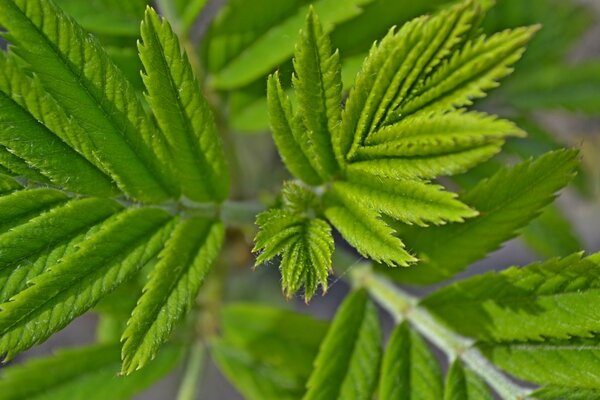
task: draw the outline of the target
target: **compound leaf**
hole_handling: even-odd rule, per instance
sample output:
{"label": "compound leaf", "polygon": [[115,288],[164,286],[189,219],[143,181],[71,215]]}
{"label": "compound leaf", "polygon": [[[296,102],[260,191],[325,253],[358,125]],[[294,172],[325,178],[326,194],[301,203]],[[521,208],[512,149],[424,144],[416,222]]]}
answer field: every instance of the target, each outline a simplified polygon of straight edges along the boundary
{"label": "compound leaf", "polygon": [[493,400],[493,397],[484,381],[474,372],[469,369],[464,368],[460,360],[455,360],[452,364],[447,374],[443,399],[446,400]]}

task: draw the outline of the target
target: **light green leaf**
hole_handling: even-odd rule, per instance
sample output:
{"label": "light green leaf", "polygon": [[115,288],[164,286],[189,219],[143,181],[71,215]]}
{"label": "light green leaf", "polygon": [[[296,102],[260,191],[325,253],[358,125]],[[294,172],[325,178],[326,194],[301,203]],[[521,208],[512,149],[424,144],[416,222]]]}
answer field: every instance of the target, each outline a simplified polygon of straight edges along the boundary
{"label": "light green leaf", "polygon": [[197,218],[183,220],[177,224],[159,256],[159,261],[152,271],[142,295],[132,313],[122,338],[123,343],[123,373],[129,374],[141,368],[155,357],[160,346],[168,339],[176,324],[191,308],[206,275],[209,271],[217,257],[224,238],[224,226],[219,222]]}
{"label": "light green leaf", "polygon": [[375,307],[368,298],[366,291],[360,290],[349,295],[341,305],[322,343],[315,362],[314,368],[307,384],[308,391],[302,399],[306,400],[361,399],[366,400],[371,399],[376,385],[381,353],[381,331]]}
{"label": "light green leaf", "polygon": [[234,303],[223,308],[221,315],[222,338],[211,343],[211,353],[220,368],[245,398],[254,400],[285,399],[300,399],[305,390],[305,384],[312,370],[313,362],[328,326],[326,322],[318,321],[309,316],[289,311],[256,304]]}
{"label": "light green leaf", "polygon": [[548,340],[541,342],[516,342],[492,344],[482,344],[479,349],[495,364],[516,377],[531,382],[566,387],[594,389],[600,389],[600,344],[597,337],[587,339],[572,338],[565,340]]}
{"label": "light green leaf", "polygon": [[477,212],[471,209],[459,201],[454,193],[445,191],[443,187],[416,180],[400,180],[385,178],[374,180],[340,181],[332,183],[333,190],[354,203],[379,213],[384,214],[408,224],[415,224],[426,227],[429,223],[438,224],[443,224],[449,221],[458,222],[463,222],[465,218],[476,216]]}
{"label": "light green leaf", "polygon": [[34,217],[53,207],[65,202],[68,200],[68,196],[57,190],[42,188],[37,189],[23,190],[12,191],[0,197],[0,232],[3,233],[18,225],[25,223]]}
{"label": "light green leaf", "polygon": [[536,391],[532,393],[531,397],[540,400],[600,400],[600,390],[588,389],[581,389],[569,387],[561,387],[549,386]]}
{"label": "light green leaf", "polygon": [[424,340],[404,322],[394,328],[385,351],[381,368],[378,393],[379,398],[389,400],[416,400],[441,399],[443,391],[441,369],[436,357],[432,354]]}
{"label": "light green leaf", "polygon": [[405,250],[403,242],[394,235],[394,230],[385,223],[376,212],[357,204],[351,199],[336,191],[327,195],[326,200],[325,216],[340,233],[344,239],[364,256],[377,262],[381,262],[391,266],[406,266],[418,260]]}
{"label": "light green leaf", "polygon": [[587,336],[600,330],[600,309],[597,305],[600,301],[600,260],[598,255],[582,259],[579,253],[562,259],[555,259],[542,263],[535,263],[521,268],[513,267],[497,273],[491,272],[454,283],[435,292],[423,300],[421,304],[453,329],[464,335],[486,341],[510,341],[524,340],[541,341],[548,338],[564,339],[574,336]]}
{"label": "light green leaf", "polygon": [[1,173],[15,177],[22,177],[34,182],[45,183],[50,183],[48,179],[39,172],[31,168],[27,162],[12,153],[4,146],[0,145],[0,171]]}
{"label": "light green leaf", "polygon": [[[253,32],[251,27],[243,47],[238,44],[234,44],[235,54],[227,55],[228,61],[214,75],[211,83],[215,87],[221,89],[231,89],[243,86],[266,74],[279,64],[288,59],[292,54],[294,41],[297,33],[301,28],[309,6],[298,2],[286,2],[287,8],[283,13],[277,13],[271,24],[266,26],[262,30]],[[352,18],[361,13],[360,6],[368,3],[372,0],[318,0],[313,3],[316,13],[320,16],[325,32],[330,32],[336,24]],[[239,32],[221,32],[222,37],[214,44],[217,52],[221,52],[224,45],[230,41],[239,43]],[[251,16],[246,11],[243,16],[238,14],[238,19],[247,20],[235,29],[243,29],[244,25],[249,25],[249,18],[254,22],[257,17],[253,12]],[[231,4],[230,9],[234,7],[244,7],[248,3],[242,2]],[[224,16],[218,21],[222,24],[232,23]],[[263,2],[263,6],[272,7],[272,2]],[[229,11],[234,16],[236,11]],[[215,40],[214,36],[208,39]],[[260,7],[261,2],[255,6]]]}
{"label": "light green leaf", "polygon": [[339,55],[337,52],[333,53],[329,39],[312,7],[311,6],[299,39],[296,45],[294,64],[295,74],[292,79],[297,99],[299,116],[301,114],[304,127],[307,131],[307,138],[311,145],[317,160],[318,171],[324,179],[331,178],[339,168],[337,164],[332,145],[332,137],[335,136],[341,119],[342,90]]}
{"label": "light green leaf", "polygon": [[27,63],[28,68],[34,72],[44,87],[87,134],[81,135],[82,143],[76,150],[112,177],[123,191],[136,199],[144,201],[162,201],[177,194],[177,189],[168,174],[170,165],[162,136],[156,130],[144,110],[133,89],[96,40],[59,9],[53,1],[31,2],[24,0],[8,0],[0,2],[0,24],[9,31],[6,36],[12,45],[11,49]]}
{"label": "light green leaf", "polygon": [[462,201],[480,212],[480,216],[462,223],[424,229],[413,227],[401,228],[402,236],[410,249],[416,253],[421,261],[419,267],[410,270],[394,271],[382,271],[398,281],[419,284],[430,284],[446,279],[463,270],[470,264],[485,257],[488,253],[498,248],[502,243],[515,236],[519,230],[539,214],[543,207],[553,200],[557,191],[564,187],[571,180],[578,161],[578,152],[574,150],[559,150],[548,153],[534,161],[530,160],[501,170],[490,178],[481,182],[461,197]]}
{"label": "light green leaf", "polygon": [[444,394],[444,400],[493,400],[493,397],[484,381],[474,372],[468,369],[464,368],[460,360],[455,360],[450,367],[446,379]]}
{"label": "light green leaf", "polygon": [[181,187],[182,194],[195,201],[224,200],[229,190],[229,174],[220,140],[212,114],[206,101],[201,94],[199,85],[194,76],[187,56],[183,54],[179,41],[168,22],[161,20],[153,9],[148,7],[141,28],[142,43],[138,45],[142,62],[146,71],[143,78],[148,94],[147,98],[158,123],[171,150],[171,154]]}
{"label": "light green leaf", "polygon": [[[16,353],[44,340],[93,306],[100,299],[129,278],[157,255],[172,227],[172,217],[162,210],[151,208],[134,208],[117,214],[107,221],[100,230],[80,245],[77,251],[70,254],[45,272],[33,279],[30,286],[13,297],[11,301],[0,305],[0,353],[10,358]],[[52,219],[54,215],[52,211],[0,237],[2,264],[4,268],[31,254],[47,249],[49,245],[57,244],[57,238],[63,238],[66,232],[73,234],[90,224],[72,217]],[[65,205],[66,211],[74,212],[77,206],[84,207],[78,214],[82,218],[88,214],[94,216],[101,208],[114,213],[114,206],[100,204],[98,199],[76,201],[73,206]],[[18,236],[41,238],[28,242]],[[10,245],[13,240],[19,245]],[[75,223],[66,224],[70,220]]]}
{"label": "light green leaf", "polygon": [[309,184],[318,184],[322,182],[309,157],[308,142],[304,137],[298,122],[294,117],[290,100],[282,88],[279,79],[278,73],[269,76],[267,86],[267,97],[269,112],[269,118],[274,140],[283,161],[290,172],[296,177]]}
{"label": "light green leaf", "polygon": [[151,364],[143,370],[126,377],[117,375],[120,365],[119,350],[120,344],[113,343],[61,350],[51,356],[29,360],[23,364],[3,369],[3,373],[0,377],[0,400],[19,400],[23,399],[38,400],[104,400],[108,398],[116,400],[124,400],[129,399],[160,379],[176,366],[182,354],[179,348],[173,347],[167,349]]}

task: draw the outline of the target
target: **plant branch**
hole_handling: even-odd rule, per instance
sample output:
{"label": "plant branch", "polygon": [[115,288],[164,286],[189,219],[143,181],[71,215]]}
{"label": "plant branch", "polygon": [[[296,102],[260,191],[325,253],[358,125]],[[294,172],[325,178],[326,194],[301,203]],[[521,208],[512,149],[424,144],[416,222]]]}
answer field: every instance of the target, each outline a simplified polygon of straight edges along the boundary
{"label": "plant branch", "polygon": [[351,272],[351,277],[355,286],[366,288],[375,300],[398,321],[407,320],[424,336],[436,346],[445,352],[450,361],[459,358],[471,369],[483,378],[496,393],[506,400],[517,400],[528,399],[531,391],[518,385],[510,380],[484,357],[477,348],[473,346],[474,340],[459,335],[451,331],[438,322],[426,309],[418,305],[418,299],[404,292],[387,279],[374,273],[370,265],[362,265],[354,268]]}
{"label": "plant branch", "polygon": [[177,396],[177,400],[193,400],[197,398],[196,394],[202,375],[202,371],[205,358],[206,348],[204,343],[200,342],[196,342],[190,349],[183,378]]}

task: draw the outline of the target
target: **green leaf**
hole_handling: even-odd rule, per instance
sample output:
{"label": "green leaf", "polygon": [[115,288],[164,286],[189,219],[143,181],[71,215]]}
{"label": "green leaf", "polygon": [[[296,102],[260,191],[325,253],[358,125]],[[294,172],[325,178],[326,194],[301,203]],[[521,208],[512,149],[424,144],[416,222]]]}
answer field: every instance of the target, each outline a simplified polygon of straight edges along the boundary
{"label": "green leaf", "polygon": [[18,190],[3,194],[0,198],[0,232],[4,233],[14,227],[24,223],[36,216],[51,208],[67,201],[69,196],[57,190],[42,188],[37,189],[23,190]]}
{"label": "green leaf", "polygon": [[17,66],[14,60],[0,52],[0,143],[15,156],[27,161],[28,167],[48,178],[51,182],[68,190],[80,193],[101,196],[114,196],[117,192],[110,178],[70,146],[75,144],[72,123],[56,103],[41,87],[39,82],[28,77]]}
{"label": "green leaf", "polygon": [[136,199],[144,201],[162,201],[178,193],[173,180],[167,176],[169,162],[162,136],[157,132],[138,99],[134,90],[95,39],[84,32],[82,28],[60,10],[53,1],[31,3],[26,0],[8,0],[0,2],[0,24],[8,30],[6,36],[12,45],[12,50],[27,63],[27,67],[36,74],[43,86],[86,133],[80,136],[82,143],[75,149],[112,177],[123,191]]}
{"label": "green leaf", "polygon": [[159,256],[160,260],[153,270],[123,334],[123,373],[128,374],[143,367],[147,363],[154,358],[159,348],[169,337],[176,324],[191,308],[206,275],[209,271],[217,257],[224,238],[224,226],[219,222],[197,218],[183,220],[177,224]]}
{"label": "green leaf", "polygon": [[340,399],[371,399],[376,385],[381,353],[381,331],[375,307],[368,298],[366,291],[360,290],[349,295],[341,305],[322,343],[314,365],[314,369],[307,384],[308,391],[302,399],[309,400],[321,399],[325,400]]}
{"label": "green leaf", "polygon": [[454,283],[435,292],[420,303],[451,328],[464,335],[486,341],[511,341],[524,340],[541,341],[547,338],[566,339],[572,336],[589,336],[591,332],[600,331],[600,309],[597,305],[600,291],[600,261],[598,254],[584,259],[578,253],[562,259],[555,259],[542,263],[535,263],[521,268],[513,267],[497,273],[491,272]]}
{"label": "green leaf", "polygon": [[12,153],[4,146],[0,145],[0,171],[1,173],[15,177],[22,177],[35,182],[44,183],[50,183],[48,179],[39,172],[31,168],[27,162]]}
{"label": "green leaf", "polygon": [[[162,210],[151,208],[134,208],[117,214],[107,221],[98,232],[81,244],[76,252],[72,253],[31,281],[31,286],[14,296],[11,301],[0,305],[0,353],[10,358],[16,353],[44,340],[90,308],[102,297],[124,282],[158,254],[172,226],[172,217]],[[74,218],[54,218],[51,212],[0,237],[0,243],[5,250],[1,252],[3,268],[20,261],[24,256],[46,249],[50,244],[57,244],[57,238],[81,229],[79,225],[90,225]],[[98,204],[99,200],[91,199],[77,201],[69,211],[69,204],[66,211],[76,212],[76,206],[83,208],[77,215],[93,214],[102,207],[114,213],[114,206]],[[40,238],[29,243],[17,235]],[[14,240],[19,245],[9,244]],[[71,224],[64,223],[70,220],[75,223]],[[3,239],[7,234],[10,240]]]}
{"label": "green leaf", "polygon": [[416,180],[400,180],[385,178],[374,180],[340,181],[332,183],[333,191],[357,204],[374,211],[384,214],[408,224],[415,224],[426,227],[429,223],[438,224],[443,224],[449,221],[458,222],[463,222],[465,218],[476,216],[477,212],[458,201],[454,193],[444,191],[443,187]]}
{"label": "green leaf", "polygon": [[270,124],[274,140],[283,161],[290,172],[296,177],[309,184],[318,184],[322,182],[310,159],[308,157],[308,142],[303,140],[301,129],[298,122],[294,117],[292,110],[291,102],[281,86],[278,73],[269,76],[267,86],[267,99],[268,103]]}
{"label": "green leaf", "polygon": [[305,391],[305,384],[312,370],[313,362],[328,326],[326,322],[318,321],[309,316],[258,304],[234,303],[223,308],[221,315],[222,338],[211,343],[211,353],[220,368],[245,398],[258,400],[277,399],[300,399]]}
{"label": "green leaf", "polygon": [[256,266],[267,262],[276,256],[282,254],[280,268],[282,275],[282,288],[288,298],[298,291],[304,282],[305,288],[305,299],[307,303],[314,295],[320,283],[324,292],[327,292],[328,285],[327,278],[332,269],[332,263],[331,259],[334,248],[334,243],[329,224],[320,218],[308,218],[297,212],[286,210],[275,209],[259,214],[257,220],[260,230],[256,237],[253,252],[261,252],[256,260]]}
{"label": "green leaf", "polygon": [[578,152],[574,150],[559,150],[544,155],[536,160],[525,161],[511,168],[502,169],[490,178],[481,182],[460,198],[464,203],[479,211],[480,215],[461,224],[452,224],[424,229],[413,227],[401,228],[402,236],[410,249],[416,252],[421,262],[417,269],[397,271],[382,271],[397,281],[416,284],[430,284],[446,279],[463,270],[472,263],[483,258],[490,252],[496,249],[504,242],[516,236],[518,230],[526,225],[540,213],[543,207],[553,200],[556,192],[565,186],[571,180],[578,161]]}
{"label": "green leaf", "polygon": [[415,19],[405,24],[397,32],[393,29],[377,44],[372,47],[356,79],[347,101],[343,115],[339,138],[335,144],[336,153],[341,160],[352,155],[371,133],[377,130],[390,119],[392,115],[404,114],[405,110],[397,108],[415,92],[415,86],[419,86],[444,59],[464,40],[463,36],[468,32],[478,11],[471,2],[465,1],[430,18],[423,17]]}
{"label": "green leaf", "polygon": [[338,52],[332,53],[330,41],[312,7],[311,6],[299,39],[296,45],[294,64],[295,74],[292,78],[298,105],[298,111],[302,118],[304,127],[307,131],[307,139],[312,144],[312,148],[317,160],[318,171],[324,179],[331,178],[339,168],[337,164],[332,145],[332,137],[336,134],[341,118],[342,89],[339,56]]}
{"label": "green leaf", "polygon": [[4,195],[12,193],[12,192],[22,188],[22,187],[13,177],[6,175],[0,174],[0,195]]}
{"label": "green leaf", "polygon": [[441,370],[436,357],[432,354],[424,340],[405,323],[401,323],[393,330],[385,351],[381,368],[378,393],[379,398],[389,400],[441,399],[443,391]]}
{"label": "green leaf", "polygon": [[[225,63],[214,75],[211,83],[215,87],[221,89],[231,89],[243,86],[266,74],[279,64],[285,61],[292,55],[294,40],[302,25],[309,6],[303,2],[284,1],[280,12],[269,10],[260,11],[260,7],[273,7],[273,2],[261,2],[256,4],[256,13],[274,14],[268,25],[265,20],[265,25],[255,30],[254,25],[259,16],[254,13],[248,15],[246,7],[247,3],[241,2],[232,3],[223,13],[215,30],[220,32],[209,36],[209,40],[214,42],[212,51],[217,53],[216,58],[227,59]],[[316,13],[320,16],[325,32],[330,32],[336,24],[352,18],[361,13],[360,6],[368,3],[372,0],[318,0],[313,3]],[[247,29],[247,37],[240,41],[239,36],[243,31]],[[237,24],[232,32],[230,27],[223,29],[225,25],[233,23]],[[233,42],[232,49],[224,50],[230,42]],[[226,51],[226,55],[221,54]]]}
{"label": "green leaf", "polygon": [[327,193],[325,215],[334,227],[338,230],[345,240],[363,255],[377,262],[382,262],[390,266],[406,266],[418,260],[405,250],[403,242],[394,235],[395,231],[385,223],[375,211],[361,206],[337,191]]}
{"label": "green leaf", "polygon": [[214,200],[221,201],[227,196],[229,185],[229,174],[219,136],[209,106],[201,94],[199,85],[194,76],[187,56],[183,54],[179,41],[168,22],[161,20],[153,9],[147,8],[141,28],[142,43],[138,45],[142,62],[146,71],[143,77],[148,93],[147,98],[158,123],[171,150],[171,154],[183,194],[193,200],[200,201]]}
{"label": "green leaf", "polygon": [[4,368],[0,380],[0,400],[11,400],[29,399],[34,400],[66,399],[75,400],[129,399],[160,379],[176,366],[182,354],[179,348],[173,347],[167,349],[151,364],[143,370],[126,377],[116,375],[120,367],[119,342],[78,348],[63,349],[51,356],[29,360],[23,364]]}
{"label": "green leaf", "polygon": [[481,344],[480,349],[493,363],[514,376],[530,382],[566,387],[593,389],[600,389],[600,344],[597,337],[589,339],[572,338],[565,340],[548,340],[541,342],[516,342],[492,344]]}
{"label": "green leaf", "polygon": [[450,110],[473,104],[473,99],[485,97],[487,91],[498,86],[498,80],[508,75],[512,72],[511,66],[519,60],[533,34],[540,28],[537,26],[507,30],[488,37],[482,36],[472,42],[468,42],[460,52],[455,53],[408,99],[399,105],[397,116],[389,120],[393,121],[416,112],[422,113],[434,110]]}
{"label": "green leaf", "polygon": [[485,383],[476,373],[463,367],[460,360],[455,360],[452,364],[447,374],[444,395],[444,400],[493,400],[493,397]]}

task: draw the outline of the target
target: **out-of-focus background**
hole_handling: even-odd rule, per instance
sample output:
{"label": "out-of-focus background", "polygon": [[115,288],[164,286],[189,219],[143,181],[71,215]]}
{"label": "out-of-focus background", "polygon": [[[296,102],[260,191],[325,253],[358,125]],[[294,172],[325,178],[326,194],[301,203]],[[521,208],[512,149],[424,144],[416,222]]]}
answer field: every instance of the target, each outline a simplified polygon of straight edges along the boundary
{"label": "out-of-focus background", "polygon": [[[483,29],[494,31],[523,24],[541,22],[545,25],[523,60],[517,65],[515,74],[504,81],[502,86],[477,106],[517,121],[530,135],[530,139],[508,143],[509,160],[536,155],[561,145],[580,147],[584,164],[576,183],[563,192],[557,204],[526,230],[523,238],[513,240],[485,260],[478,263],[457,278],[488,270],[523,264],[580,248],[593,252],[600,249],[600,0],[497,0],[498,5],[491,9]],[[226,84],[213,90],[223,94],[232,118],[231,142],[238,152],[243,171],[238,197],[268,196],[276,192],[285,174],[266,128],[264,101],[264,79],[263,74],[253,82]],[[235,276],[228,289],[232,298],[258,300],[293,308],[326,319],[331,317],[348,288],[341,277],[334,278],[329,295],[316,298],[307,307],[300,298],[285,304],[280,293],[278,271],[274,267],[251,271],[246,246],[231,249],[237,265]],[[352,20],[344,22],[333,30],[333,40],[342,50],[347,49],[350,55],[344,64],[350,72],[356,70],[356,61],[367,48],[362,42],[370,43],[393,24],[399,25],[424,11],[432,11],[448,1],[439,0],[376,0],[365,9],[391,7],[379,27],[369,20],[353,27]],[[134,16],[125,16],[117,21],[107,19],[102,23],[122,25],[121,35],[114,35],[93,17],[106,1],[56,0],[87,29],[98,34],[116,61],[133,80],[139,80],[139,66],[135,61],[136,26],[127,25]],[[216,41],[226,28],[224,21],[236,19],[221,10],[227,1],[210,0],[196,19],[182,22],[188,27],[189,44],[201,56],[213,58],[193,62],[205,63],[208,74],[218,74],[223,65],[213,45],[203,43],[203,39]],[[55,349],[92,343],[96,334],[97,315],[86,314],[41,345],[17,357],[14,362],[51,353]],[[204,378],[198,398],[209,400],[230,400],[243,398],[220,374],[208,359],[203,370]],[[182,372],[180,367],[136,398],[145,400],[174,398],[180,383]],[[256,13],[256,26],[261,27],[259,8],[269,2],[249,0],[231,0],[231,6],[247,7],[247,13]],[[159,1],[157,6],[167,16],[178,11],[168,5],[169,1]],[[300,0],[286,0],[290,10],[298,3],[308,3]],[[413,293],[422,294],[433,289],[407,288]],[[346,37],[349,33],[359,35],[353,43]],[[281,65],[282,70],[289,69],[289,60]]]}

